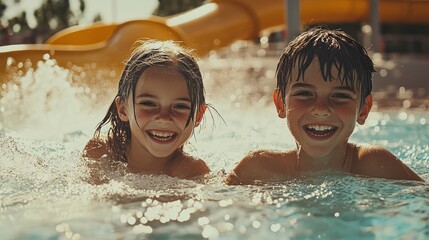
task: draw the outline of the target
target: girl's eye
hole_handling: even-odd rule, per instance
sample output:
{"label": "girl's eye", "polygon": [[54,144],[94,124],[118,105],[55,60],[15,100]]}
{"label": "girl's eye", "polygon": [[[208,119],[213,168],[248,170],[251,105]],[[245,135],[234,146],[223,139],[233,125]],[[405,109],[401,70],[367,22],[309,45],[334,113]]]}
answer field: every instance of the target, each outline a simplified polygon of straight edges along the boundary
{"label": "girl's eye", "polygon": [[146,107],[156,107],[156,104],[154,102],[148,101],[143,101],[138,104],[145,106]]}
{"label": "girl's eye", "polygon": [[173,107],[180,110],[186,110],[191,109],[190,105],[184,104],[177,104]]}

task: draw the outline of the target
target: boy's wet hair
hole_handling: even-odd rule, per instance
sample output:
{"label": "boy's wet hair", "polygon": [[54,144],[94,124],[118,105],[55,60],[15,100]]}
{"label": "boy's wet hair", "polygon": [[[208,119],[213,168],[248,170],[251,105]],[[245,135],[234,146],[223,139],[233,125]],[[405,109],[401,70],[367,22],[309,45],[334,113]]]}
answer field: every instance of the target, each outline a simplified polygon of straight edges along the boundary
{"label": "boy's wet hair", "polygon": [[[375,71],[373,62],[368,55],[366,50],[354,39],[343,31],[326,29],[319,27],[315,27],[303,33],[290,42],[283,52],[276,69],[277,81],[277,89],[279,89],[284,103],[286,94],[286,87],[288,83],[292,81],[292,72],[296,66],[298,70],[298,75],[296,81],[304,77],[304,73],[315,58],[319,60],[322,76],[325,81],[331,81],[337,79],[348,87],[360,91],[361,97],[360,107],[362,106],[366,98],[372,92],[372,75]],[[332,66],[338,69],[338,76],[333,76]]]}
{"label": "boy's wet hair", "polygon": [[[151,67],[156,67],[167,68],[171,70],[176,71],[183,75],[187,85],[191,102],[191,111],[186,126],[194,119],[195,112],[205,103],[205,92],[201,73],[195,57],[190,49],[188,49],[178,43],[171,41],[142,40],[137,42],[137,45],[126,62],[124,71],[123,71],[119,82],[117,95],[123,102],[127,101],[130,94],[132,94],[133,107],[135,101],[134,97],[137,83],[144,71]],[[126,162],[127,160],[126,154],[127,146],[131,140],[131,130],[128,122],[123,122],[119,117],[114,99],[105,117],[97,126],[94,136],[99,137],[103,126],[110,122],[111,126],[108,132],[109,151],[114,159],[119,161]]]}

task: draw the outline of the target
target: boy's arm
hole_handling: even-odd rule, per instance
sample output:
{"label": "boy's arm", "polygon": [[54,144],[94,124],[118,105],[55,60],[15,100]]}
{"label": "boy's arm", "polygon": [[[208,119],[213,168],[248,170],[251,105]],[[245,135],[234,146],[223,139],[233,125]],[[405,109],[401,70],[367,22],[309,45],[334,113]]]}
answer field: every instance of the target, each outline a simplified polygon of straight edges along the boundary
{"label": "boy's arm", "polygon": [[360,147],[358,154],[358,161],[353,166],[353,172],[357,174],[364,175],[371,177],[376,177],[389,179],[404,180],[408,180],[425,181],[421,178],[417,174],[394,155],[386,149],[380,146],[372,145],[370,146]]}
{"label": "boy's arm", "polygon": [[254,175],[256,166],[257,159],[255,156],[255,152],[249,152],[235,167],[227,176],[225,180],[225,183],[229,185],[236,185],[249,184],[253,183],[254,179]]}

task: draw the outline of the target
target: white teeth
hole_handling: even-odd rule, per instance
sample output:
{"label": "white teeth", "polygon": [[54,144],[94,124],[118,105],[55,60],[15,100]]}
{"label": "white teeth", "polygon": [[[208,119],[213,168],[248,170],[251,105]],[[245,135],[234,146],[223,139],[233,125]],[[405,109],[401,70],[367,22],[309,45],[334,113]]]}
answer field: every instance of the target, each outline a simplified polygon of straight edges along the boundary
{"label": "white teeth", "polygon": [[306,125],[305,127],[308,133],[314,136],[320,137],[324,137],[328,136],[333,133],[333,132],[336,128],[335,126],[325,125]]}
{"label": "white teeth", "polygon": [[319,131],[326,131],[333,130],[334,128],[333,126],[323,125],[308,125],[307,128],[312,130]]}
{"label": "white teeth", "polygon": [[173,136],[175,134],[172,132],[168,132],[160,131],[152,130],[148,132],[151,132],[149,133],[156,137],[163,138],[169,138]]}

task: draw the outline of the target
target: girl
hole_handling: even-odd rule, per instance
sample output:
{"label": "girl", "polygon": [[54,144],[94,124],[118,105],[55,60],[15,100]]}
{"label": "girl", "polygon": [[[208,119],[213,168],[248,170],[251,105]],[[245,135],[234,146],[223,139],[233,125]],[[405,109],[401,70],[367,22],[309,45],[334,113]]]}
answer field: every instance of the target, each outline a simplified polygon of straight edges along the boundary
{"label": "girl", "polygon": [[[139,43],[127,61],[119,82],[118,92],[103,120],[98,124],[93,138],[86,145],[83,152],[84,157],[96,159],[107,158],[116,161],[125,162],[129,171],[137,173],[166,174],[170,176],[189,179],[207,174],[210,170],[203,160],[187,155],[183,150],[183,145],[193,132],[194,127],[199,125],[206,109],[202,76],[199,68],[195,59],[188,50],[170,41],[158,41],[148,40]],[[107,138],[100,138],[101,128],[109,122],[111,126],[107,134]]]}

